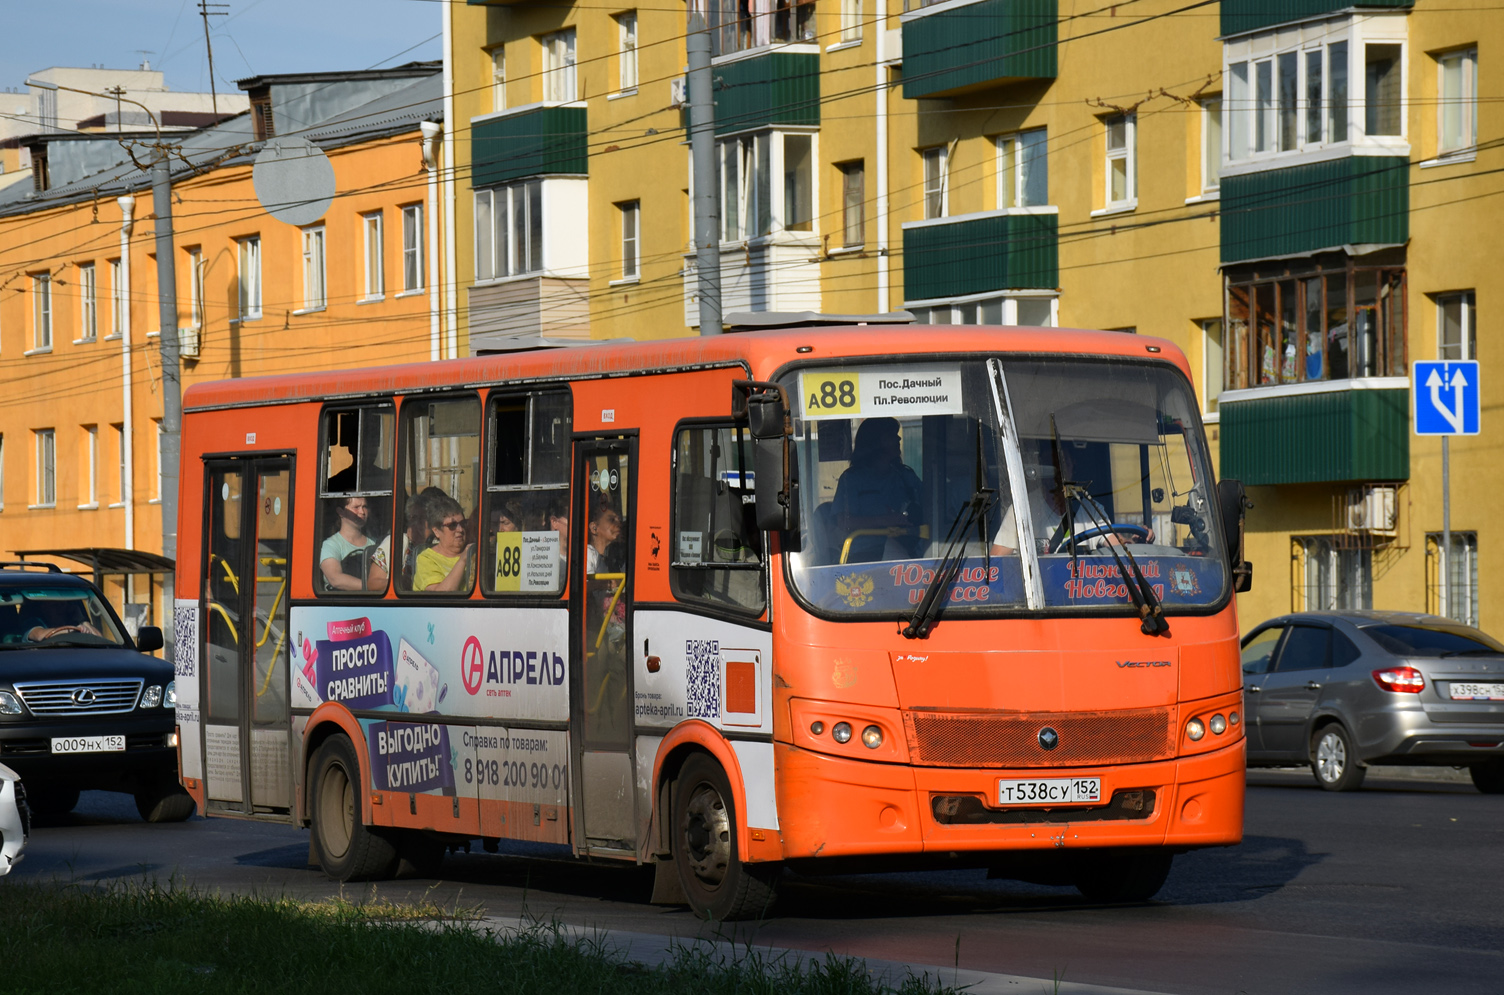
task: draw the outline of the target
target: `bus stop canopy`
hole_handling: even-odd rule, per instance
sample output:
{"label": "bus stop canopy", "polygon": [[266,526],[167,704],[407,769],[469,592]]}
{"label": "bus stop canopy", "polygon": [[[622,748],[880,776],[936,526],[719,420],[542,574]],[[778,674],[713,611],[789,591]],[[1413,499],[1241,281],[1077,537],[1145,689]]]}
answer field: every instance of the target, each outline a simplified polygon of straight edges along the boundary
{"label": "bus stop canopy", "polygon": [[21,561],[31,557],[49,557],[70,560],[87,565],[97,585],[104,575],[114,574],[131,575],[173,573],[174,561],[158,554],[145,551],[106,547],[89,547],[91,548],[18,550],[13,552]]}

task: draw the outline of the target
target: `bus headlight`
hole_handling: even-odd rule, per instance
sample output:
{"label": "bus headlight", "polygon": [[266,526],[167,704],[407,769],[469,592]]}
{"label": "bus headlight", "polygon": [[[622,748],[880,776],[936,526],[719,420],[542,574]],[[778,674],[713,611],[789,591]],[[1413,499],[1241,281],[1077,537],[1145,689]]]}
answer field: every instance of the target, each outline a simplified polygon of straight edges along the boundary
{"label": "bus headlight", "polygon": [[823,734],[825,730],[825,724],[821,721],[816,720],[810,724],[810,731],[813,735],[818,736]]}
{"label": "bus headlight", "polygon": [[832,737],[837,743],[844,744],[850,741],[852,734],[852,728],[850,724],[844,721],[836,724],[832,729]]}
{"label": "bus headlight", "polygon": [[1187,725],[1187,734],[1190,740],[1194,742],[1200,740],[1204,737],[1206,730],[1205,726],[1199,718],[1192,718]]}
{"label": "bus headlight", "polygon": [[1213,715],[1209,721],[1209,727],[1212,733],[1218,735],[1222,734],[1227,728],[1226,720],[1220,713]]}
{"label": "bus headlight", "polygon": [[1241,718],[1239,712],[1234,710],[1229,713],[1229,723],[1233,726],[1239,725]]}
{"label": "bus headlight", "polygon": [[867,748],[875,750],[881,746],[883,741],[883,737],[881,729],[876,725],[869,725],[862,731],[861,738],[863,743]]}
{"label": "bus headlight", "polygon": [[139,707],[144,708],[154,708],[159,706],[162,700],[163,690],[161,686],[154,685],[146,688],[142,696]]}

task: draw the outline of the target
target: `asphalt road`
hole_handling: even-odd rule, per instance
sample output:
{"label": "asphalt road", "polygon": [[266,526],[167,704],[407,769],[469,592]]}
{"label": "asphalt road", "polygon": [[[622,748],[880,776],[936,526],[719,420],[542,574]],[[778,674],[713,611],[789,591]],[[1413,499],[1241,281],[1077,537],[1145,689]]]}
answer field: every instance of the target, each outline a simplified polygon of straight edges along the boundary
{"label": "asphalt road", "polygon": [[[1504,796],[1483,796],[1466,783],[1390,778],[1373,772],[1360,793],[1339,795],[1318,791],[1307,773],[1250,772],[1244,844],[1181,856],[1158,899],[1142,906],[1093,906],[1069,889],[987,880],[983,871],[786,879],[773,919],[742,930],[755,943],[1005,974],[1186,995],[1397,993],[1496,994],[1504,989]],[[575,925],[690,937],[707,929],[684,910],[647,905],[650,878],[639,869],[581,864],[557,848],[537,847],[522,853],[451,855],[439,881],[412,879],[341,888],[307,866],[307,834],[291,828],[218,819],[155,827],[139,822],[128,796],[88,792],[74,815],[36,826],[25,862],[7,879],[100,882],[168,878],[206,888],[312,898],[340,894],[455,903],[506,918],[525,914]]]}

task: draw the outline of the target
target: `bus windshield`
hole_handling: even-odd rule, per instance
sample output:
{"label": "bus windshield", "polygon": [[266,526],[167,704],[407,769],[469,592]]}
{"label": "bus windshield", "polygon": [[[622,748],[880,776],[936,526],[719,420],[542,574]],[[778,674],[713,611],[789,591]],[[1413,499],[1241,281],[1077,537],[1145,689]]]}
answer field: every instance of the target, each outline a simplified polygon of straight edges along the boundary
{"label": "bus windshield", "polygon": [[800,546],[789,555],[790,575],[799,596],[820,612],[855,617],[893,617],[913,613],[949,551],[960,562],[949,592],[940,592],[947,616],[994,611],[1123,612],[1136,603],[1128,584],[1141,577],[1167,612],[1217,605],[1228,587],[1226,553],[1213,503],[1214,484],[1193,395],[1185,380],[1164,364],[1105,359],[1011,358],[1000,361],[942,360],[804,369],[784,380],[794,403],[801,506]]}

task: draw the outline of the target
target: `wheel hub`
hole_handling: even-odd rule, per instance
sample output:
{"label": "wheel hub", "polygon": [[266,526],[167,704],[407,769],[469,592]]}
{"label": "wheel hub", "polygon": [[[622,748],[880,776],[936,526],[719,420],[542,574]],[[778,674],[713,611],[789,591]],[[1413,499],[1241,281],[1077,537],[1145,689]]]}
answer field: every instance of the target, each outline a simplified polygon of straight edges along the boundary
{"label": "wheel hub", "polygon": [[686,808],[683,830],[689,867],[700,881],[712,887],[720,885],[725,879],[731,859],[731,827],[727,806],[716,789],[705,783],[695,787]]}
{"label": "wheel hub", "polygon": [[1333,783],[1341,778],[1346,769],[1347,761],[1345,745],[1340,737],[1334,733],[1328,732],[1320,738],[1316,752],[1318,774],[1325,783]]}

